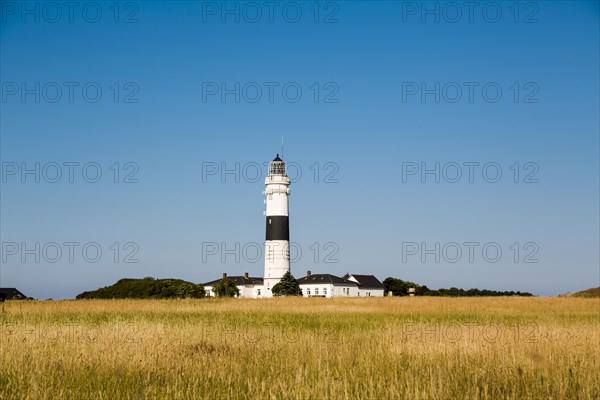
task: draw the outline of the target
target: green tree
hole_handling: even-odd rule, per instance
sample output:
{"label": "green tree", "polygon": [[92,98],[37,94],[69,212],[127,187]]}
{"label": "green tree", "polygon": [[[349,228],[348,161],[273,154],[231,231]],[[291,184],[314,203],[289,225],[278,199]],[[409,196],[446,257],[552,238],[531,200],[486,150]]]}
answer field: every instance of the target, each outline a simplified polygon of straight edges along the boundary
{"label": "green tree", "polygon": [[239,290],[236,285],[234,281],[229,278],[225,277],[220,281],[213,286],[213,292],[219,297],[233,297],[239,295]]}
{"label": "green tree", "polygon": [[177,289],[177,296],[181,298],[201,298],[205,297],[205,290],[203,285],[201,284],[186,283],[181,285]]}
{"label": "green tree", "polygon": [[348,273],[347,273],[342,277],[344,280],[348,280],[350,278],[350,274]]}
{"label": "green tree", "polygon": [[391,277],[388,277],[383,281],[385,294],[391,291],[393,296],[404,296],[408,295],[408,289],[412,287],[417,287],[414,283]]}
{"label": "green tree", "polygon": [[288,270],[282,278],[280,282],[275,285],[272,289],[273,296],[302,296],[302,290],[301,290],[298,282]]}

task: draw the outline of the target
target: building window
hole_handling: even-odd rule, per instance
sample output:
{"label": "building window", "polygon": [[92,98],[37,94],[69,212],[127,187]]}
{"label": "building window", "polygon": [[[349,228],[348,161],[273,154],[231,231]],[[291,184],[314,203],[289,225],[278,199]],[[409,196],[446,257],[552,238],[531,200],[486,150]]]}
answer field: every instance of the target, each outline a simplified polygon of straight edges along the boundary
{"label": "building window", "polygon": [[309,296],[311,295],[310,288],[308,288],[306,292],[308,297]]}
{"label": "building window", "polygon": [[318,295],[319,293],[319,289],[317,288],[315,288],[315,295]]}
{"label": "building window", "polygon": [[327,288],[324,288],[323,291],[323,293],[326,297],[327,293]]}

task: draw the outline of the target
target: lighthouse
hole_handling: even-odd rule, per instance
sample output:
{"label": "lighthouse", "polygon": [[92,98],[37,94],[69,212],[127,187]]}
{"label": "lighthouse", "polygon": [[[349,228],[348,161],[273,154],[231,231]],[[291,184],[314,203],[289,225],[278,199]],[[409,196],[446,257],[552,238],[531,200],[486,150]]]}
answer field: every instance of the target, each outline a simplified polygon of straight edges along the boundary
{"label": "lighthouse", "polygon": [[289,224],[288,197],[290,193],[290,179],[286,174],[285,163],[278,155],[269,164],[269,172],[265,180],[266,187],[264,192],[266,208],[266,236],[264,258],[264,297],[272,297],[272,287],[279,282],[285,273],[290,270],[289,233]]}
{"label": "lighthouse", "polygon": [[[278,155],[269,163],[268,174],[265,180],[265,189],[263,193],[265,197],[266,234],[264,258],[264,277],[252,277],[247,271],[242,275],[228,275],[225,271],[222,278],[204,283],[204,288],[207,296],[223,296],[224,283],[228,280],[234,283],[238,290],[236,297],[249,298],[266,298],[273,297],[272,289],[290,269],[289,226],[289,211],[290,179],[287,175],[285,162]],[[306,276],[297,280],[302,292],[302,296],[307,297],[315,296],[320,297],[361,296],[384,296],[384,286],[374,275],[362,275],[352,274],[347,279],[330,274],[313,274],[308,270]]]}

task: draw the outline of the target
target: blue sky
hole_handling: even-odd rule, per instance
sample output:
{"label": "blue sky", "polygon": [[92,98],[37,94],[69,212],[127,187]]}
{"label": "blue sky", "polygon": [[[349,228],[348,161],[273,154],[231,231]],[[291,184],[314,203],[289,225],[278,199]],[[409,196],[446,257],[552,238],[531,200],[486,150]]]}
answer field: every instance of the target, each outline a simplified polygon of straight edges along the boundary
{"label": "blue sky", "polygon": [[284,159],[298,171],[290,199],[291,239],[302,252],[293,259],[292,272],[371,273],[382,279],[390,275],[430,286],[529,291],[546,296],[599,285],[599,7],[597,2],[483,3],[471,10],[459,2],[323,2],[319,3],[157,2],[83,2],[74,10],[44,2],[3,2],[0,29],[1,116],[1,287],[15,287],[36,298],[68,298],[126,277],[174,277],[203,283],[224,273],[262,275],[262,261],[253,251],[264,239],[262,180],[255,178],[256,168],[276,156],[284,136]]}

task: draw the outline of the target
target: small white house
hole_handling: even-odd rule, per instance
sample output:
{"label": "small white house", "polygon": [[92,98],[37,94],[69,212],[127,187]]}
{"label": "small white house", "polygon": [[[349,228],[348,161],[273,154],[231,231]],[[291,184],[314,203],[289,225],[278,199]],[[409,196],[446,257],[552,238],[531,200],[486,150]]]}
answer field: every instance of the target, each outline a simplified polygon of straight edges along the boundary
{"label": "small white house", "polygon": [[307,276],[298,279],[298,282],[303,294],[303,297],[325,297],[329,298],[334,297],[353,297],[358,296],[359,289],[357,283],[331,274],[312,274],[311,271],[307,271]]}
{"label": "small white house", "polygon": [[384,297],[384,286],[375,276],[371,275],[365,275],[351,274],[348,279],[349,280],[357,283],[358,287],[358,296],[365,296]]}
{"label": "small white house", "polygon": [[263,291],[263,278],[255,277],[250,277],[247,272],[242,276],[228,276],[224,272],[222,278],[208,282],[204,284],[205,291],[207,296],[215,297],[216,296],[213,290],[213,285],[221,281],[222,279],[227,278],[231,279],[236,285],[239,291],[239,297],[248,298],[259,298],[263,296],[262,289]]}

